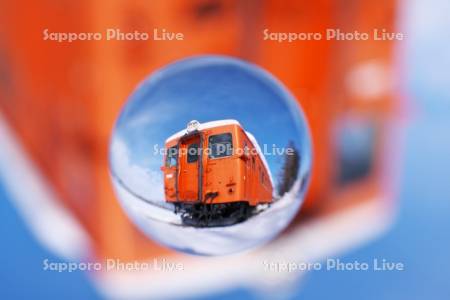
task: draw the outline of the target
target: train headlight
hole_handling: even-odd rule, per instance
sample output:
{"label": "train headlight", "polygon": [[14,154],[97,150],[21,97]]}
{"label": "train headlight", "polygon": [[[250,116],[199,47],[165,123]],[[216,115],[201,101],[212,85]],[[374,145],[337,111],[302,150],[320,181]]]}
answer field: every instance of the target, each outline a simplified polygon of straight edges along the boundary
{"label": "train headlight", "polygon": [[187,132],[189,133],[195,131],[199,129],[200,124],[197,120],[193,120],[189,122],[188,121],[187,128]]}

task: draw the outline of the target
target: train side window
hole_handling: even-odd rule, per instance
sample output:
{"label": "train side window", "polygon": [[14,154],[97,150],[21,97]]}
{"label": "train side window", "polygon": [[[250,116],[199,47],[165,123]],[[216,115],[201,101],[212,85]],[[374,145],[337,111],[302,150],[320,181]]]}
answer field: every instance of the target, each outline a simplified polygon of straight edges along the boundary
{"label": "train side window", "polygon": [[168,149],[166,160],[166,167],[173,167],[177,165],[178,149],[178,147],[177,146],[173,146]]}
{"label": "train side window", "polygon": [[218,158],[230,156],[232,155],[232,137],[231,133],[225,133],[221,134],[215,135],[210,136],[208,140],[209,152],[209,157],[212,158]]}
{"label": "train side window", "polygon": [[198,161],[199,153],[199,144],[197,143],[193,143],[189,145],[187,151],[187,162],[189,163],[193,163]]}

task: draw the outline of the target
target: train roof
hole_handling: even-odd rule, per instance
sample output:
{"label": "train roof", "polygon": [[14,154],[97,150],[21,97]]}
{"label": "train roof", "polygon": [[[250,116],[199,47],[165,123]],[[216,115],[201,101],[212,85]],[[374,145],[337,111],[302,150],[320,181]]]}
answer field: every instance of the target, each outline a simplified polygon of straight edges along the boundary
{"label": "train roof", "polygon": [[263,153],[261,148],[260,148],[259,144],[254,136],[250,132],[246,131],[245,131],[250,140],[253,144],[259,154],[260,157],[262,162],[264,165],[268,173],[272,186],[274,185],[274,183],[270,169],[266,159]]}
{"label": "train roof", "polygon": [[[241,124],[236,120],[232,119],[228,119],[226,120],[220,120],[202,123],[199,123],[198,131],[199,130],[200,131],[206,129],[212,128],[229,125],[237,125],[241,127]],[[168,142],[181,137],[188,133],[187,129],[185,128],[167,138],[165,142],[167,143]]]}

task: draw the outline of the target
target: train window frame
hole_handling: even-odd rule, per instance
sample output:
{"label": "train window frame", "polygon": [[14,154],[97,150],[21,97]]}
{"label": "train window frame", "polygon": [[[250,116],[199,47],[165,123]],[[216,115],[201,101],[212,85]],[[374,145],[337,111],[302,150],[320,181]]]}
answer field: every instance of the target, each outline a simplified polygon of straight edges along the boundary
{"label": "train window frame", "polygon": [[[220,133],[208,136],[208,158],[211,159],[218,159],[227,158],[233,156],[233,136],[231,132],[227,132],[223,133]],[[213,155],[213,152],[211,140],[213,138],[221,136],[226,136],[224,135],[229,136],[229,143],[230,147],[227,150],[224,155],[217,156]]]}
{"label": "train window frame", "polygon": [[[200,147],[199,143],[195,142],[190,144],[187,147],[187,153],[186,157],[187,163],[196,163],[198,160],[200,155],[199,151]],[[195,145],[197,153],[197,154],[192,155],[190,152],[191,151],[190,149]]]}
{"label": "train window frame", "polygon": [[[167,149],[166,160],[165,165],[167,168],[176,167],[178,163],[178,146],[172,146]],[[172,159],[174,159],[175,164],[172,164]],[[172,150],[173,149],[175,150]]]}

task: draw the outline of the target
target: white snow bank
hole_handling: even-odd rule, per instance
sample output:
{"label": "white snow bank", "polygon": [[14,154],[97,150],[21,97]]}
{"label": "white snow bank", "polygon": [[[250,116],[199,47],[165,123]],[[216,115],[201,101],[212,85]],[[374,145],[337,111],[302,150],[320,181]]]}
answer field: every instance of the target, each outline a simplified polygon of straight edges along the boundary
{"label": "white snow bank", "polygon": [[285,228],[295,215],[301,203],[299,193],[302,180],[297,180],[290,191],[264,211],[242,223],[225,227],[199,228],[180,226],[181,222],[180,216],[175,214],[172,210],[153,206],[145,202],[116,185],[116,189],[128,213],[144,232],[159,242],[170,247],[192,253],[208,255],[223,255],[245,250],[262,244],[269,241]]}

